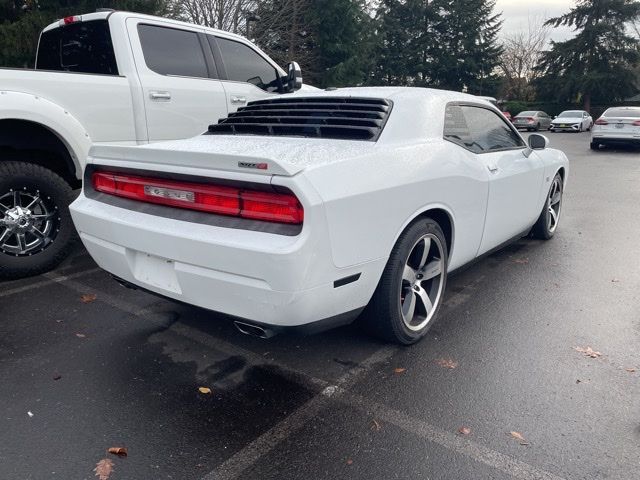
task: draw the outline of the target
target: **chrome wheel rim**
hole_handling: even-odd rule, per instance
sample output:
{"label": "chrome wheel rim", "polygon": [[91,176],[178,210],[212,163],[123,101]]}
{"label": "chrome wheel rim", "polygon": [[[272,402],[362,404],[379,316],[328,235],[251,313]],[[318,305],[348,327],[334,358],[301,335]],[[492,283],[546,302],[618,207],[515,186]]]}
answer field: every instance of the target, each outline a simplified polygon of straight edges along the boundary
{"label": "chrome wheel rim", "polygon": [[556,176],[550,189],[547,204],[548,205],[547,212],[547,223],[549,232],[553,233],[556,229],[559,221],[562,202],[562,182],[560,177]]}
{"label": "chrome wheel rim", "polygon": [[47,248],[54,240],[59,230],[60,220],[57,207],[53,203],[50,197],[41,196],[40,190],[30,191],[25,187],[21,190],[12,190],[0,196],[0,252],[12,256],[29,256],[40,252]]}
{"label": "chrome wheel rim", "polygon": [[443,289],[445,266],[443,245],[434,234],[425,234],[412,246],[403,270],[399,299],[399,306],[404,324],[410,331],[418,331],[424,328],[432,319],[439,304]]}

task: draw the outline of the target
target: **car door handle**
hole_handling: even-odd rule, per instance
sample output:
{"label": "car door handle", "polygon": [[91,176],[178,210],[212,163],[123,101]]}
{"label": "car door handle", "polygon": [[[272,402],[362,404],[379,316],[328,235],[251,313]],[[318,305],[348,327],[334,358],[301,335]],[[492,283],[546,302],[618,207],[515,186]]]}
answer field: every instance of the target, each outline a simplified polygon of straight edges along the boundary
{"label": "car door handle", "polygon": [[230,100],[232,104],[245,104],[246,102],[246,97],[242,96],[237,96],[233,95],[235,96],[231,96]]}
{"label": "car door handle", "polygon": [[487,165],[489,172],[494,173],[494,174],[498,172],[499,168],[495,165]]}
{"label": "car door handle", "polygon": [[170,100],[171,98],[171,93],[166,91],[152,91],[148,94],[152,100]]}

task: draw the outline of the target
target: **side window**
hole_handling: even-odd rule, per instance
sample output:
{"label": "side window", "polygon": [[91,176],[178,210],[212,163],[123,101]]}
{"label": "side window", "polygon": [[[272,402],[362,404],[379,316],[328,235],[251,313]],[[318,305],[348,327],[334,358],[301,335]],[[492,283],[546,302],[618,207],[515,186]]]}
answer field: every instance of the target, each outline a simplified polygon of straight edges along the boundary
{"label": "side window", "polygon": [[485,108],[469,106],[462,106],[462,110],[476,148],[483,152],[520,148],[526,147],[520,136],[511,129],[502,119],[497,113]]}
{"label": "side window", "polygon": [[189,31],[151,25],[139,24],[138,31],[146,65],[150,70],[163,75],[169,75],[208,78],[209,76],[203,51],[197,33]]}
{"label": "side window", "polygon": [[475,145],[461,106],[453,105],[448,105],[445,110],[444,131],[443,135],[445,139],[475,153],[480,153],[482,150]]}
{"label": "side window", "polygon": [[250,83],[266,91],[270,92],[278,90],[279,86],[279,77],[275,68],[260,55],[248,46],[242,43],[218,37],[215,40],[210,38],[210,42],[217,41],[227,73],[228,79],[234,81]]}
{"label": "side window", "polygon": [[51,29],[42,33],[39,44],[36,63],[36,69],[43,70],[64,71],[95,74],[118,75],[118,71],[108,23],[105,19],[83,22],[79,22]]}

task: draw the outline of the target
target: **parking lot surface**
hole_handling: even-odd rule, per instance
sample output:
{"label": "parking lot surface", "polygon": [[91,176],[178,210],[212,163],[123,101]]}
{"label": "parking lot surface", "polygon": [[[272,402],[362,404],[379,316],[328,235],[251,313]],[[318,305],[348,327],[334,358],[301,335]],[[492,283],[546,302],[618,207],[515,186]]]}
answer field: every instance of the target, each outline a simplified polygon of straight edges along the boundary
{"label": "parking lot surface", "polygon": [[[524,239],[450,277],[440,317],[423,342],[409,348],[383,344],[363,334],[356,325],[309,337],[279,336],[266,341],[242,335],[222,316],[121,287],[98,269],[81,247],[56,271],[39,277],[0,284],[0,479],[92,479],[97,462],[107,457],[114,463],[109,479],[414,479],[633,479],[640,470],[640,220],[640,150],[589,150],[589,133],[579,134],[548,134],[554,147],[564,149],[572,163],[559,229],[549,243]],[[109,447],[127,447],[127,458],[106,453]]]}

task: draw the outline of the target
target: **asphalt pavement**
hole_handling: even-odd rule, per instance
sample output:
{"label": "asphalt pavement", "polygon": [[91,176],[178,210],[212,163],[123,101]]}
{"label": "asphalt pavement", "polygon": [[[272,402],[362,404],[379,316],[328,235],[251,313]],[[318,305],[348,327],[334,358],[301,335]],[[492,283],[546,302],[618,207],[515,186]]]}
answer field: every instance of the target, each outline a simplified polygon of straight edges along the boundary
{"label": "asphalt pavement", "polygon": [[[110,480],[182,479],[187,480],[275,479],[640,479],[640,215],[640,150],[589,150],[589,134],[548,134],[553,146],[565,150],[572,163],[559,229],[551,242],[523,239],[449,278],[445,303],[438,320],[422,343],[406,348],[383,344],[351,326],[309,337],[279,336],[266,341],[239,334],[226,317],[121,287],[98,269],[81,247],[58,270],[43,276],[0,284],[0,479],[94,479],[100,460]],[[127,458],[107,453],[109,447],[126,447]]]}

